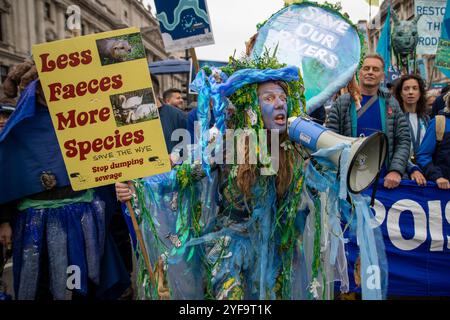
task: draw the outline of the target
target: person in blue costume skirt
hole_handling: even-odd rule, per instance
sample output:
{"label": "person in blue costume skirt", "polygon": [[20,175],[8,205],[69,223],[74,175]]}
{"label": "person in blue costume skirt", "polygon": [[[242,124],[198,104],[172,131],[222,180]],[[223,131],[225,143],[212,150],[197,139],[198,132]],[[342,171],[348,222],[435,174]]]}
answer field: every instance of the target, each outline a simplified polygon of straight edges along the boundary
{"label": "person in blue costume skirt", "polygon": [[[137,253],[147,250],[154,272],[153,281],[149,281],[150,273],[143,268],[142,258],[138,259],[138,283],[141,299],[329,299],[333,297],[333,281],[341,281],[341,291],[348,290],[348,278],[341,220],[356,215],[357,227],[364,265],[383,265],[382,250],[370,226],[368,200],[361,196],[348,194],[345,182],[337,176],[336,167],[326,159],[334,150],[323,150],[314,157],[315,162],[305,161],[306,154],[302,147],[291,142],[288,135],[288,121],[290,117],[306,116],[302,79],[299,68],[278,63],[273,56],[266,55],[253,59],[231,60],[229,65],[220,69],[202,69],[191,86],[199,95],[197,114],[200,123],[202,140],[198,144],[184,147],[186,156],[170,173],[134,180],[131,186],[117,182],[116,191],[121,202],[131,200],[143,234],[145,248],[137,248]],[[365,299],[382,299],[386,283],[383,278],[381,288],[370,292],[363,287]],[[341,171],[348,165],[349,148],[340,146],[345,149],[342,153]],[[210,127],[210,111],[214,113],[215,124]],[[227,129],[235,129],[230,138]]]}
{"label": "person in blue costume skirt", "polygon": [[59,146],[35,67],[32,62],[27,62],[12,68],[4,84],[4,93],[11,98],[16,98],[20,90],[20,97],[15,111],[0,134],[0,162],[2,166],[2,178],[0,182],[0,204],[6,204],[0,214],[3,222],[12,228],[14,291],[17,300],[55,300],[97,298],[102,299],[117,299],[130,284],[130,280],[108,228],[113,211],[114,189],[108,191],[91,189],[75,192],[71,188]]}

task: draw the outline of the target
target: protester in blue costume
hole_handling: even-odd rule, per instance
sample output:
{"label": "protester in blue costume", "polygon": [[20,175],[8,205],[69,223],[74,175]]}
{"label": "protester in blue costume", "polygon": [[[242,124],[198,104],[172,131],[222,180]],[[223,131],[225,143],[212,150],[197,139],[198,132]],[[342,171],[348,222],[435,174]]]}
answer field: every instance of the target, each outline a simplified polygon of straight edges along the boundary
{"label": "protester in blue costume", "polygon": [[[220,69],[205,69],[200,71],[192,86],[199,94],[197,115],[201,125],[202,139],[199,144],[186,148],[192,151],[182,164],[169,173],[136,180],[130,190],[126,184],[116,184],[116,190],[122,202],[131,199],[143,232],[146,248],[138,248],[138,253],[147,250],[154,269],[156,285],[152,285],[140,259],[138,276],[141,298],[204,299],[331,299],[333,295],[333,281],[341,281],[341,291],[348,291],[348,279],[343,234],[340,222],[350,221],[356,215],[354,227],[360,241],[363,266],[378,265],[384,272],[381,281],[382,287],[374,290],[363,286],[363,295],[368,299],[382,299],[386,283],[383,254],[378,235],[370,226],[372,218],[365,198],[347,193],[345,181],[336,177],[337,168],[326,159],[331,153],[343,150],[340,175],[345,176],[349,153],[348,146],[340,145],[332,149],[319,151],[312,162],[304,161],[305,150],[289,141],[287,133],[288,118],[305,115],[305,105],[299,68],[280,64],[268,54],[255,59],[231,60],[229,65]],[[234,134],[238,135],[236,154],[243,157],[243,162],[235,161],[233,152]],[[211,130],[209,113],[211,99],[215,123]],[[234,133],[229,137],[225,129],[235,129]],[[256,163],[250,159],[256,154]],[[222,154],[227,160],[221,161]]]}
{"label": "protester in blue costume", "polygon": [[5,93],[11,97],[17,96],[18,85],[22,91],[15,111],[0,134],[0,163],[2,163],[2,178],[0,182],[0,204],[9,203],[11,210],[1,212],[2,219],[13,225],[13,265],[15,298],[21,300],[44,299],[62,300],[70,297],[70,289],[74,298],[96,297],[101,298],[118,298],[129,285],[130,281],[108,229],[111,204],[100,198],[94,190],[75,192],[71,188],[51,119],[37,75],[36,69],[31,62],[27,62],[12,69],[4,85]]}

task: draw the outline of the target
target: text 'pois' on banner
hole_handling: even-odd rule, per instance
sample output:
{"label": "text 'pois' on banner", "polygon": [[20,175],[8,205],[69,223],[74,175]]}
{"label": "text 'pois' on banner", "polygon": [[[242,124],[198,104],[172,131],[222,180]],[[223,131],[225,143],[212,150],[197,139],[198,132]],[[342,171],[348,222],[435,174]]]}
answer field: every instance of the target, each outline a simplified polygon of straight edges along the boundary
{"label": "text 'pois' on banner", "polygon": [[81,190],[166,172],[170,170],[170,162],[166,147],[141,36],[137,27],[91,35],[32,46],[33,54],[41,83],[73,190]]}

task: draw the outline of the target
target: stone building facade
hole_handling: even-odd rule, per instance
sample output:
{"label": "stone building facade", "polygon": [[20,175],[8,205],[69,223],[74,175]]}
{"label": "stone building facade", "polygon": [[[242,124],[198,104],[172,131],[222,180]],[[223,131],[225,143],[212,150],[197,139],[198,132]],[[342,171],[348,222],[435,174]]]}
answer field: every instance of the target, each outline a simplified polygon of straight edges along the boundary
{"label": "stone building facade", "polygon": [[[148,62],[164,60],[172,57],[165,52],[157,20],[150,11],[150,7],[143,4],[142,0],[0,0],[0,74],[3,81],[7,74],[10,67],[31,57],[31,49],[32,45],[71,37],[71,32],[67,27],[66,22],[68,17],[67,10],[70,5],[77,5],[81,10],[81,33],[84,35],[124,28],[132,26],[141,28],[144,45],[147,51]],[[181,89],[186,82],[186,76],[178,75],[164,76],[158,76],[161,86],[161,91],[173,87]],[[181,57],[184,53],[180,53],[177,57]]]}

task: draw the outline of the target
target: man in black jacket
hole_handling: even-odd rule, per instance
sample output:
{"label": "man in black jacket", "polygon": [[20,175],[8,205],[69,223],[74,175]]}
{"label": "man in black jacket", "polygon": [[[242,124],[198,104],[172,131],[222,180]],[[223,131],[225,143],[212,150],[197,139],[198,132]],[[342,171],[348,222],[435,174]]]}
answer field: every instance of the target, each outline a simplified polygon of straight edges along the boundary
{"label": "man in black jacket", "polygon": [[[159,81],[157,79],[154,75],[151,75],[153,88],[156,96],[157,104],[164,137],[166,142],[167,150],[169,154],[172,152],[174,147],[182,141],[182,139],[172,141],[172,134],[175,130],[180,129],[187,129],[187,116],[184,112],[177,108],[171,105],[161,103],[162,100],[159,95],[160,89]],[[189,144],[189,141],[185,142]]]}

